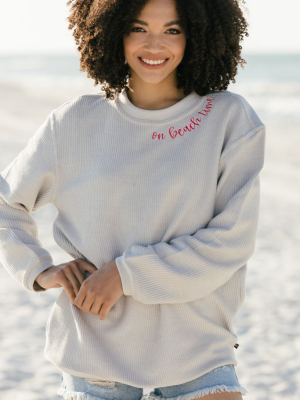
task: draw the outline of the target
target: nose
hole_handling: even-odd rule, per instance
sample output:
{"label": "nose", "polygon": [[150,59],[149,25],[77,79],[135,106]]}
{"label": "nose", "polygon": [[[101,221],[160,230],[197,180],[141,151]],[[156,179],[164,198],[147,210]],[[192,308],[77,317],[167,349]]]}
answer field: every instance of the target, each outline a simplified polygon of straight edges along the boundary
{"label": "nose", "polygon": [[146,44],[145,45],[145,49],[154,54],[162,52],[163,49],[164,51],[164,46],[160,36],[158,35],[153,35],[153,34],[149,36]]}

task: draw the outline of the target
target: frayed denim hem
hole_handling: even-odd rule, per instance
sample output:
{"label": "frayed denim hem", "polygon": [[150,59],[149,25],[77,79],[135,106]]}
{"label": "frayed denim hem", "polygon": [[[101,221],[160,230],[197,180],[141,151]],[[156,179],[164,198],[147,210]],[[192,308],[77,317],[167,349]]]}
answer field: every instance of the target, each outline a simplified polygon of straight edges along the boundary
{"label": "frayed denim hem", "polygon": [[80,392],[68,391],[68,390],[61,387],[57,392],[57,394],[61,396],[65,399],[67,400],[71,400],[73,397],[73,400],[105,400],[107,399],[102,399],[98,396],[95,396],[86,392]]}
{"label": "frayed denim hem", "polygon": [[215,386],[202,389],[175,397],[165,398],[155,394],[156,393],[152,392],[148,395],[143,396],[142,399],[144,400],[148,400],[146,399],[152,400],[152,398],[158,400],[192,400],[206,395],[211,394],[218,392],[239,392],[243,395],[246,395],[248,393],[246,389],[242,386],[231,386],[221,385],[217,385]]}

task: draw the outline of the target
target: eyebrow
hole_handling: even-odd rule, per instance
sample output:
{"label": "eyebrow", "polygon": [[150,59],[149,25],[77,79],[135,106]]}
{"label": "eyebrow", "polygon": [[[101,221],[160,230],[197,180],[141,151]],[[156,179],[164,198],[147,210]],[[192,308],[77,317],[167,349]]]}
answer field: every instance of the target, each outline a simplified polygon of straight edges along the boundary
{"label": "eyebrow", "polygon": [[[131,23],[136,23],[146,26],[148,26],[148,23],[144,21],[142,21],[138,19],[135,19],[131,20]],[[173,20],[175,21],[170,21],[170,22],[165,24],[164,27],[166,27],[174,25],[180,25],[180,21],[178,20]]]}

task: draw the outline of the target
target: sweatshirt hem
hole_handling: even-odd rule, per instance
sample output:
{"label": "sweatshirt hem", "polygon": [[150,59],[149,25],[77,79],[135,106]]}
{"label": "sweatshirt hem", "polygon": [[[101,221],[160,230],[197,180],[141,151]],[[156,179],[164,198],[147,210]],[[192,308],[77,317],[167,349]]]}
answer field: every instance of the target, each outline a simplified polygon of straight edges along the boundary
{"label": "sweatshirt hem", "polygon": [[[123,379],[119,376],[113,376],[109,375],[103,376],[101,374],[95,375],[89,373],[68,368],[60,364],[60,362],[54,359],[50,355],[50,353],[45,351],[43,356],[60,370],[60,371],[73,376],[86,379],[92,379],[110,381],[116,382],[132,386],[137,388],[150,389],[162,387],[180,385],[198,378],[206,374],[219,367],[230,364],[236,367],[237,363],[235,357],[231,357],[229,355],[221,361],[216,359],[215,362],[210,364],[210,367],[204,369],[200,368],[194,375],[186,376],[183,380],[180,376],[180,380],[176,381],[163,381],[165,382],[151,380],[146,382],[145,378],[142,383],[129,379]],[[242,390],[246,390],[238,383],[238,392],[242,387]],[[174,399],[169,399],[169,398],[165,400],[176,400]],[[240,393],[244,394],[243,392]]]}

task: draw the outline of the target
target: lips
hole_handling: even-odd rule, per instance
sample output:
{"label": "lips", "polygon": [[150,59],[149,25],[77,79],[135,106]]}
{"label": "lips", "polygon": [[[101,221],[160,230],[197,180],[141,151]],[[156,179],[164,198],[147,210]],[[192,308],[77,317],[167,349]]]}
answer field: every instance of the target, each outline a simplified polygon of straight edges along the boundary
{"label": "lips", "polygon": [[[143,61],[141,57],[138,57],[138,58],[140,62],[145,68],[156,69],[161,68],[166,64],[169,59],[167,57],[164,62],[159,64],[149,64]],[[146,58],[146,57],[144,58],[148,60],[155,61],[161,60],[164,58],[157,58],[155,59],[151,57],[152,58]]]}
{"label": "lips", "polygon": [[166,60],[169,58],[165,57],[154,57],[146,56],[142,56],[137,58],[149,60],[150,61],[155,61]]}
{"label": "lips", "polygon": [[[146,59],[140,58],[142,61],[149,65],[156,65],[161,64],[167,60],[167,58],[165,59],[160,59],[156,60]],[[157,64],[152,64],[148,62],[147,62],[144,60],[150,61],[154,61],[152,62],[159,61],[159,63]]]}

